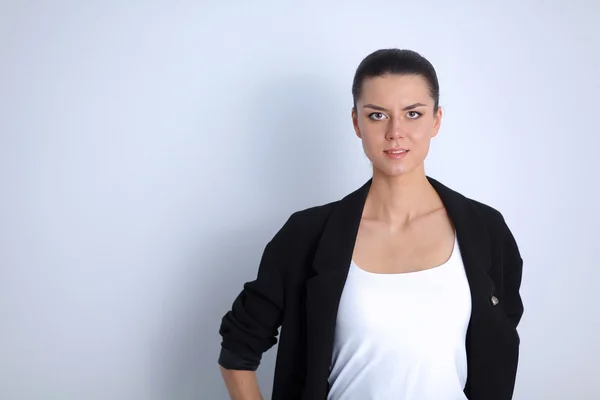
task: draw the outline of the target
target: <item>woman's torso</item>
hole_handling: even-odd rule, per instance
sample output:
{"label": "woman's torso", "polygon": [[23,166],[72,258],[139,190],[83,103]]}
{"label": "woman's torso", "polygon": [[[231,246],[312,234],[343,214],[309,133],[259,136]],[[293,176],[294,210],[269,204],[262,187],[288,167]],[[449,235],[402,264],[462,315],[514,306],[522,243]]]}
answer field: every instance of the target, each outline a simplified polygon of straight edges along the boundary
{"label": "woman's torso", "polygon": [[362,399],[416,399],[423,400],[440,398],[451,399],[464,399],[463,390],[467,374],[465,340],[471,309],[470,291],[452,224],[443,207],[438,207],[399,229],[393,229],[375,219],[362,218],[347,280],[340,300],[331,370],[329,399],[341,400]]}
{"label": "woman's torso", "polygon": [[467,367],[465,341],[471,310],[471,301],[468,283],[457,244],[454,244],[452,254],[446,262],[437,267],[408,273],[390,274],[379,274],[367,272],[352,261],[341,298],[337,317],[331,371],[329,379],[330,387],[328,398],[332,400],[434,400],[438,399],[455,400],[465,400],[463,391],[467,377]]}

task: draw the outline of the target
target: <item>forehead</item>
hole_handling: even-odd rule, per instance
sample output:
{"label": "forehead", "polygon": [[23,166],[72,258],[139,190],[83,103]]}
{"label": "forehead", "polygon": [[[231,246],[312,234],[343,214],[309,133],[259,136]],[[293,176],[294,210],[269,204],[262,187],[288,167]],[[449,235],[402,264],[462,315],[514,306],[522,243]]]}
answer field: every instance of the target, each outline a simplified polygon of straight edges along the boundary
{"label": "forehead", "polygon": [[433,100],[430,95],[428,84],[425,78],[418,75],[393,75],[390,74],[377,77],[372,77],[365,79],[363,83],[361,96],[358,102],[363,104],[372,103],[383,106],[388,105],[388,106],[395,105],[401,106],[420,102],[426,104],[433,104]]}

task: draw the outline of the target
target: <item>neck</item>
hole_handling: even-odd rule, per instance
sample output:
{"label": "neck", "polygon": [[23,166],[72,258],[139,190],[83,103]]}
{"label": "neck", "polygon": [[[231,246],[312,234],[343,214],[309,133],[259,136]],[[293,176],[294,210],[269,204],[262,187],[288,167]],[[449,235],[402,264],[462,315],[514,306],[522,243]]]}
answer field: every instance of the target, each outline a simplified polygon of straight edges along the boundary
{"label": "neck", "polygon": [[429,182],[423,168],[398,176],[388,176],[374,169],[372,182],[365,206],[364,217],[390,223],[394,225],[404,225],[417,217],[435,210],[441,207],[441,202],[435,190]]}

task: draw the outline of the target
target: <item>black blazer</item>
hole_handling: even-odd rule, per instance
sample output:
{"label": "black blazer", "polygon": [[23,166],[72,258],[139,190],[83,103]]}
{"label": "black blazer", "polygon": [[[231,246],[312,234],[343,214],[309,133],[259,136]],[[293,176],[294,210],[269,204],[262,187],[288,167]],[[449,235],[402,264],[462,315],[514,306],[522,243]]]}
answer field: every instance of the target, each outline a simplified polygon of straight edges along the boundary
{"label": "black blazer", "polygon": [[[222,342],[219,364],[228,369],[255,370],[259,364],[263,353],[275,344],[279,326],[280,332],[272,399],[279,400],[305,399],[310,400],[326,399],[338,306],[349,268],[363,208],[371,184],[370,180],[359,189],[336,202],[294,213],[264,249],[256,280],[246,283],[229,312],[223,317],[220,331]],[[522,274],[522,260],[516,243],[502,215],[493,208],[468,198],[428,177],[440,197],[455,228],[471,292],[472,311],[466,339],[468,374],[465,393],[469,400],[507,400],[512,398],[517,368],[520,340],[516,329],[524,310],[519,292]]]}

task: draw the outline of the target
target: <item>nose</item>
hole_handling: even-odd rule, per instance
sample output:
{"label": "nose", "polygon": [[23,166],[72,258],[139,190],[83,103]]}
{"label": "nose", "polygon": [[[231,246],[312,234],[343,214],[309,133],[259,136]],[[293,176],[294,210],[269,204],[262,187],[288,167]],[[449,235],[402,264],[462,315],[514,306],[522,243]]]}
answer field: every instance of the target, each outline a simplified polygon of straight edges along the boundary
{"label": "nose", "polygon": [[386,133],[386,139],[389,140],[393,140],[401,138],[405,136],[405,132],[403,130],[402,124],[400,120],[396,119],[392,119],[390,125],[389,123],[389,128]]}

